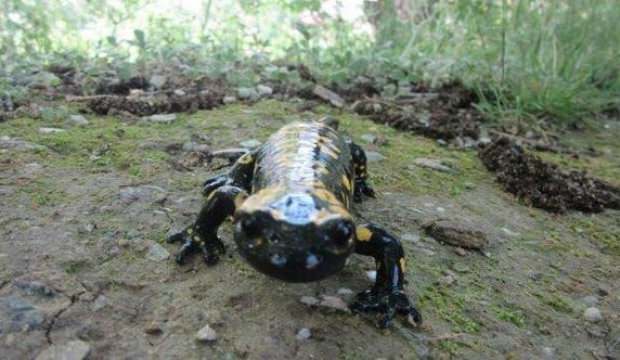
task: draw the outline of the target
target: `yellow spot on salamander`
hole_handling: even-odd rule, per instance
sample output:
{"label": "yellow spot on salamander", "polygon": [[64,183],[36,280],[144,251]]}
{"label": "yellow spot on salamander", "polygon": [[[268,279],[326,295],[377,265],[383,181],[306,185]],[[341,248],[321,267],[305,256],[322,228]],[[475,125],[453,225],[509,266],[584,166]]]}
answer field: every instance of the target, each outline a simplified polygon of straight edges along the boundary
{"label": "yellow spot on salamander", "polygon": [[351,183],[349,179],[348,179],[346,175],[343,175],[342,178],[342,183],[346,190],[350,192],[352,190],[351,187]]}
{"label": "yellow spot on salamander", "polygon": [[363,242],[370,241],[370,240],[372,236],[372,232],[366,227],[357,227],[356,232],[356,236],[357,240]]}
{"label": "yellow spot on salamander", "polygon": [[248,194],[244,192],[240,192],[240,193],[236,195],[234,199],[235,207],[236,208],[240,208],[244,201],[247,199],[248,195]]}
{"label": "yellow spot on salamander", "polygon": [[251,163],[253,160],[253,156],[249,153],[242,156],[242,157],[238,159],[238,163],[243,165]]}

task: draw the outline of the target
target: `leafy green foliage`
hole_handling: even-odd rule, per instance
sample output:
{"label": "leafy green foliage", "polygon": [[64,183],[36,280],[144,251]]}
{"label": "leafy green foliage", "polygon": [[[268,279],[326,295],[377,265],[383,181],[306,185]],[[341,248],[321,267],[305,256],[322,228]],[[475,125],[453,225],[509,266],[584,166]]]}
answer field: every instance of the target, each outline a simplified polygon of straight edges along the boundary
{"label": "leafy green foliage", "polygon": [[117,2],[6,0],[0,6],[0,63],[7,75],[55,62],[69,62],[86,72],[101,73],[106,66],[119,70],[125,76],[146,70],[156,64],[180,66],[187,75],[223,77],[237,85],[249,85],[260,80],[257,70],[274,61],[306,64],[321,82],[345,82],[358,75],[373,76],[380,85],[388,80],[426,82],[437,84],[458,80],[479,91],[482,99],[480,108],[492,119],[547,118],[559,120],[571,120],[620,105],[620,47],[620,7],[616,0],[515,0],[430,0],[397,2],[390,0],[372,2],[348,1],[323,2],[316,0],[240,0],[236,2],[202,1],[190,9],[179,9],[162,0],[125,0]]}

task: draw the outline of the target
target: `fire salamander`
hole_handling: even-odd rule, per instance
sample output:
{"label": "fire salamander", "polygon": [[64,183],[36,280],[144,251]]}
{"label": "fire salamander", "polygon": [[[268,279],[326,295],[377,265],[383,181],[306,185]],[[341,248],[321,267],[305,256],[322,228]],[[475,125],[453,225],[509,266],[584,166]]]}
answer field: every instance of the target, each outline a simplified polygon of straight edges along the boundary
{"label": "fire salamander", "polygon": [[337,130],[337,122],[332,120],[307,123],[292,123],[285,126],[271,136],[261,147],[240,157],[227,173],[209,179],[204,183],[203,192],[207,199],[194,224],[168,238],[168,242],[182,242],[175,260],[182,265],[188,254],[199,252],[208,265],[216,264],[225,247],[217,235],[218,228],[229,216],[233,216],[234,238],[242,257],[261,273],[289,282],[307,282],[320,280],[342,269],[348,256],[355,253],[373,257],[376,261],[377,277],[373,287],[358,294],[350,307],[355,312],[374,312],[379,314],[379,327],[388,327],[397,313],[409,316],[418,324],[422,321],[420,314],[411,303],[403,289],[405,260],[403,248],[399,240],[376,225],[355,223],[350,212],[352,200],[360,203],[363,195],[374,197],[375,193],[367,182],[366,155],[361,147],[346,140]]}

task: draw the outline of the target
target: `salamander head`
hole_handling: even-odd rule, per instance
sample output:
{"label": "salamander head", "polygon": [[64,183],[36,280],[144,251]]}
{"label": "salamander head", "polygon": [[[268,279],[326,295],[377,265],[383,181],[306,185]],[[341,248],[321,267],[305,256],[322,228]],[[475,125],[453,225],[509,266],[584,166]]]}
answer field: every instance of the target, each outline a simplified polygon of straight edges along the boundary
{"label": "salamander head", "polygon": [[258,270],[268,275],[290,282],[304,282],[320,280],[342,269],[347,258],[353,250],[354,242],[354,226],[350,215],[336,204],[326,202],[322,197],[310,192],[288,193],[280,193],[267,196],[259,192],[256,199],[248,198],[235,215],[235,239],[243,257]]}

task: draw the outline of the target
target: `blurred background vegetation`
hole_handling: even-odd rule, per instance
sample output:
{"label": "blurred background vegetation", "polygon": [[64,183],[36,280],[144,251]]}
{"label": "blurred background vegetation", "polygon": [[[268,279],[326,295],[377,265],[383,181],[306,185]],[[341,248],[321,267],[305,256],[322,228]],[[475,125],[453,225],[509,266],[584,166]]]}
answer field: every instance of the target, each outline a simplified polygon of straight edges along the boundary
{"label": "blurred background vegetation", "polygon": [[[436,85],[457,81],[476,91],[482,99],[478,105],[488,119],[544,118],[559,122],[573,121],[620,106],[620,2],[616,0],[457,0],[227,0],[177,1],[157,0],[3,0],[0,5],[0,91],[14,92],[20,76],[30,76],[39,69],[55,64],[77,67],[83,73],[97,75],[110,69],[127,78],[157,67],[173,67],[187,75],[217,77],[239,86],[257,84],[263,71],[277,72],[269,63],[305,64],[316,78],[327,83],[347,82],[362,74],[379,83],[412,82]],[[273,72],[270,76],[287,76]]]}

